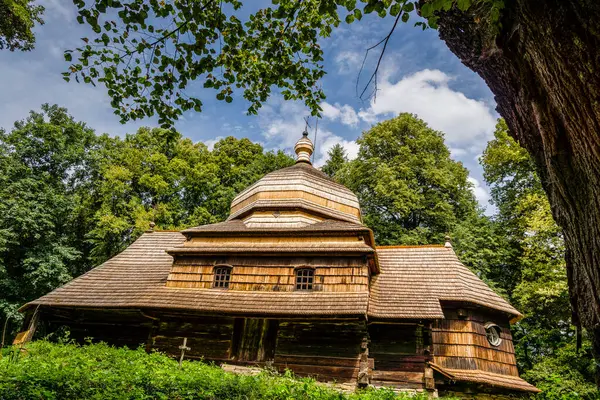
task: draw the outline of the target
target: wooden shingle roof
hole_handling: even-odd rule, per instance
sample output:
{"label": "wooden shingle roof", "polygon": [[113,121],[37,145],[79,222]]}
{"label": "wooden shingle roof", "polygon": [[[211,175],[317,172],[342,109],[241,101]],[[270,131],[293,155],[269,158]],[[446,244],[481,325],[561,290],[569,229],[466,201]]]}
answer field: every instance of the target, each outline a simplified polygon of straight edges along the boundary
{"label": "wooden shingle roof", "polygon": [[334,181],[325,174],[308,163],[300,162],[295,165],[272,172],[268,174],[236,196],[232,202],[229,220],[239,218],[255,210],[278,209],[303,209],[325,217],[357,223],[361,223],[360,208],[357,196],[350,190],[344,186]]}
{"label": "wooden shingle roof", "polygon": [[125,308],[155,308],[227,313],[276,315],[366,315],[375,318],[400,319],[433,319],[444,318],[440,301],[457,301],[469,303],[505,312],[515,318],[521,317],[520,313],[494,292],[459,261],[452,249],[438,246],[402,247],[377,247],[381,273],[372,277],[370,292],[280,292],[174,288],[165,286],[174,259],[165,250],[181,247],[185,241],[185,236],[177,232],[154,232],[144,234],[123,252],[96,268],[48,294],[24,306],[40,305],[78,307]]}
{"label": "wooden shingle roof", "polygon": [[339,233],[350,232],[353,234],[357,232],[371,233],[370,229],[364,225],[356,223],[329,219],[301,227],[287,228],[260,228],[262,227],[255,228],[249,227],[241,220],[235,219],[219,223],[204,225],[186,229],[181,232],[184,234],[193,234],[194,236],[209,235],[233,234],[238,235],[258,233],[264,235],[272,233],[278,235],[287,233],[291,235],[300,235],[304,233],[312,234],[313,233],[323,233],[332,232]]}
{"label": "wooden shingle roof", "polygon": [[251,315],[288,315],[292,316],[313,315],[364,315],[367,308],[368,292],[294,292],[238,291],[211,289],[187,289],[166,287],[166,281],[172,265],[173,258],[164,250],[182,245],[186,239],[180,232],[154,232],[144,234],[124,251],[103,264],[48,294],[24,306],[22,310],[35,305],[90,308],[131,308],[164,309]]}
{"label": "wooden shingle roof", "polygon": [[482,383],[487,385],[527,392],[536,393],[542,392],[539,389],[517,376],[498,374],[480,370],[467,370],[443,368],[437,364],[429,362],[430,366],[450,380],[455,381],[478,383]]}
{"label": "wooden shingle roof", "polygon": [[491,289],[480,279],[459,261],[452,247],[434,246],[402,246],[376,247],[381,273],[372,278],[368,313],[370,317],[383,318],[435,318],[444,318],[440,303],[442,301],[453,301],[469,303],[497,310],[511,315],[514,320],[522,316],[518,311]]}

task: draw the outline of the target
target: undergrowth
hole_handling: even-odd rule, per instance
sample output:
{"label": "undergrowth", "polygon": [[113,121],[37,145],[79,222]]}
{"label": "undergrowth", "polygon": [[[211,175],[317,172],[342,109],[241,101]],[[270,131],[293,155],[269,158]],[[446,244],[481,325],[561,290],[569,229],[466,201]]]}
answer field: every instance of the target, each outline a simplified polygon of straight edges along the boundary
{"label": "undergrowth", "polygon": [[[71,343],[52,343],[45,341],[36,341],[28,345],[18,358],[4,356],[0,361],[0,400],[42,399],[178,399],[241,399],[245,400],[264,399],[375,400],[393,400],[409,398],[384,389],[370,389],[350,394],[346,394],[307,378],[294,378],[290,372],[281,375],[266,371],[254,376],[239,375],[226,372],[217,366],[191,361],[184,361],[181,370],[176,361],[160,353],[147,353],[142,349],[134,350],[112,347],[102,343],[81,346]],[[421,399],[419,395],[411,399]]]}

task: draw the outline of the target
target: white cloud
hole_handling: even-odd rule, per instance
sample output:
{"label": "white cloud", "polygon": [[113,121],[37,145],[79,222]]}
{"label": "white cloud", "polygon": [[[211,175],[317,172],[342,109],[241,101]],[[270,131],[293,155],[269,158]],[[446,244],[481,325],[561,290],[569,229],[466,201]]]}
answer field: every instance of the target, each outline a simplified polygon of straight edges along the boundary
{"label": "white cloud", "polygon": [[342,124],[354,127],[358,125],[359,121],[359,117],[352,106],[346,104],[342,106],[338,103],[332,105],[326,102],[321,103],[321,107],[323,110],[323,116],[333,121],[335,121],[339,119]]}
{"label": "white cloud", "polygon": [[452,158],[460,158],[468,154],[468,152],[466,149],[462,148],[449,148],[451,155]]}
{"label": "white cloud", "polygon": [[45,8],[44,17],[45,20],[52,19],[58,19],[56,20],[71,22],[75,20],[76,16],[76,9],[71,2],[66,2],[62,0],[39,0],[39,3]]}
{"label": "white cloud", "polygon": [[477,200],[482,207],[486,207],[489,203],[490,196],[486,188],[481,186],[480,182],[476,179],[470,176],[466,179],[473,185],[471,190],[472,190]]}
{"label": "white cloud", "polygon": [[[283,149],[293,153],[293,147],[300,137],[305,128],[305,118],[309,113],[305,106],[298,102],[285,101],[281,98],[276,97],[268,101],[267,105],[259,112],[259,124],[262,129],[262,133],[266,140],[266,147]],[[336,144],[341,144],[346,150],[349,158],[355,158],[358,152],[358,146],[355,141],[345,139],[329,130],[324,120],[320,120],[318,124],[318,130],[315,148],[314,163],[316,167],[322,166],[327,159],[329,150]],[[343,107],[327,105],[324,109],[328,110],[330,117],[343,119],[344,112]],[[309,130],[311,140],[314,140],[316,121],[313,117],[309,119],[311,126]]]}
{"label": "white cloud", "polygon": [[212,139],[203,140],[202,142],[206,145],[209,150],[211,151],[213,150],[216,143],[221,140],[224,139],[224,136],[218,136]]}
{"label": "white cloud", "polygon": [[357,73],[362,62],[362,57],[358,52],[354,51],[341,51],[336,55],[335,60],[338,69],[338,73],[344,75],[350,74]]}
{"label": "white cloud", "polygon": [[355,159],[358,154],[359,146],[356,141],[352,141],[346,140],[336,135],[326,131],[325,137],[319,141],[319,145],[317,149],[317,157],[315,157],[314,165],[319,168],[324,165],[328,158],[328,152],[337,144],[342,145],[346,151],[346,154],[350,160]]}
{"label": "white cloud", "polygon": [[379,120],[404,112],[415,113],[434,129],[444,132],[447,143],[456,153],[461,149],[473,153],[480,151],[490,137],[494,129],[496,118],[492,111],[484,102],[466,97],[462,92],[456,91],[449,87],[450,76],[441,71],[426,69],[404,77],[394,84],[386,77],[380,82],[376,100],[371,101],[370,108],[359,111],[358,116],[366,122],[373,123]]}

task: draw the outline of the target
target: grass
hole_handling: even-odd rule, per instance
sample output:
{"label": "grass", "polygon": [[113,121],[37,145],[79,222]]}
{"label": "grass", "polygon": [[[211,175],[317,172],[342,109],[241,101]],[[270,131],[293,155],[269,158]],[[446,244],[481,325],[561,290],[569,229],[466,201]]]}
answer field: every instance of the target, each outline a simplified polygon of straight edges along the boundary
{"label": "grass", "polygon": [[238,399],[242,400],[267,399],[374,400],[420,399],[426,397],[397,394],[387,389],[369,389],[350,394],[343,393],[307,378],[296,378],[289,372],[282,375],[266,371],[254,376],[239,375],[226,372],[217,366],[200,362],[184,361],[181,370],[176,361],[160,353],[147,353],[142,349],[134,350],[112,347],[102,343],[81,346],[71,343],[52,343],[45,341],[37,341],[29,344],[17,358],[4,356],[0,361],[0,400],[47,399],[179,399]]}

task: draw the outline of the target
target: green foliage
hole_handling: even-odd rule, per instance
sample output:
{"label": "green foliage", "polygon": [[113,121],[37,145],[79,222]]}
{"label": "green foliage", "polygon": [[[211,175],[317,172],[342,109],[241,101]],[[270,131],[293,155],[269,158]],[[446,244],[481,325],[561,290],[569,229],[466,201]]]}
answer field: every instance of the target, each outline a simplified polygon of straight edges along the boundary
{"label": "green foliage", "polygon": [[[180,1],[174,2],[134,0],[119,1],[101,0],[93,2],[73,0],[78,9],[78,21],[91,27],[95,34],[93,38],[83,38],[82,47],[64,52],[65,60],[71,64],[68,71],[63,73],[64,80],[74,79],[95,85],[98,81],[106,86],[116,114],[124,121],[158,114],[161,127],[168,127],[187,110],[201,111],[203,103],[199,95],[189,96],[185,91],[195,82],[214,91],[215,99],[230,103],[239,94],[249,103],[248,112],[254,115],[270,95],[273,87],[279,88],[285,99],[303,100],[314,116],[320,113],[320,102],[326,97],[318,82],[325,75],[323,52],[318,41],[328,36],[343,20],[349,24],[361,19],[364,14],[376,13],[382,18],[389,14],[398,21],[407,22],[420,3],[404,0],[353,0],[272,0],[272,6],[260,9],[245,18],[241,0],[211,1]],[[489,25],[492,37],[498,30],[500,15],[504,5],[504,0],[429,0],[421,4],[420,13],[428,22],[419,21],[414,25],[436,27],[438,15],[453,8],[466,12],[480,23]]]}
{"label": "green foliage", "polygon": [[223,221],[229,214],[229,206],[235,195],[268,172],[291,165],[294,161],[282,152],[264,152],[262,146],[253,143],[247,139],[226,138],[217,142],[212,152],[202,143],[193,144],[191,140],[182,138],[180,134],[170,130],[141,128],[136,134],[127,136],[123,139],[105,136],[101,138],[102,146],[95,155],[99,178],[95,188],[94,204],[96,225],[88,234],[94,246],[94,256],[97,261],[102,261],[122,250],[145,230],[152,220],[159,229],[175,229]]}
{"label": "green foliage", "polygon": [[[295,379],[289,372],[282,376],[265,371],[257,376],[237,375],[225,372],[221,368],[199,362],[184,361],[180,370],[176,361],[158,353],[147,354],[143,349],[133,350],[113,348],[101,343],[79,347],[73,344],[53,344],[43,341],[28,344],[27,353],[16,362],[3,358],[0,363],[0,398],[7,400],[40,399],[129,399],[241,399],[248,400],[259,399],[370,400],[386,400],[403,399],[409,396],[395,395],[391,390],[368,390],[354,394],[345,394],[309,379]],[[416,396],[409,398],[418,400],[423,397]]]}
{"label": "green foliage", "polygon": [[86,186],[89,153],[95,142],[94,132],[82,123],[75,122],[61,107],[44,105],[41,112],[32,112],[26,120],[17,122],[10,134],[0,129],[0,294],[0,312],[2,323],[6,316],[11,316],[13,328],[21,317],[14,311],[24,300],[38,297],[65,283],[91,266],[85,259],[88,250],[85,244],[85,233],[79,223],[89,217],[88,211],[79,207],[79,200],[89,196]]}
{"label": "green foliage", "polygon": [[575,343],[570,342],[558,348],[555,353],[543,358],[530,369],[525,372],[522,377],[535,385],[544,392],[537,396],[541,399],[556,400],[587,399],[591,400],[600,398],[600,393],[592,378],[594,374],[595,367],[592,352],[589,344],[590,340],[586,340],[582,349],[577,352]]}
{"label": "green foliage", "polygon": [[328,158],[321,170],[329,176],[333,178],[337,173],[348,162],[348,158],[345,150],[343,146],[338,143],[331,148],[328,152]]}
{"label": "green foliage", "polygon": [[448,149],[444,143],[443,134],[428,127],[425,122],[410,114],[402,114],[397,117],[376,125],[362,135],[358,142],[360,146],[358,157],[345,165],[336,175],[340,181],[356,193],[360,201],[365,223],[373,228],[378,244],[416,244],[443,243],[444,236],[455,228],[460,221],[477,214],[476,203],[470,184],[467,180],[468,172],[461,164],[452,160]]}
{"label": "green foliage", "polygon": [[513,329],[519,366],[527,378],[544,390],[540,397],[550,399],[597,398],[599,394],[593,389],[593,365],[588,343],[584,341],[584,349],[578,354],[575,350],[575,330],[571,323],[571,317],[564,251],[564,241],[561,231],[552,218],[549,203],[544,193],[530,157],[509,135],[508,128],[503,120],[499,120],[494,135],[494,139],[490,141],[480,161],[483,167],[486,181],[491,186],[492,198],[499,211],[495,219],[496,229],[504,236],[504,251],[498,254],[500,263],[487,275],[507,292],[513,305],[524,312],[525,316]]}
{"label": "green foliage", "polygon": [[0,50],[4,49],[28,51],[33,49],[35,41],[35,37],[33,30],[35,24],[42,24],[44,23],[41,17],[44,10],[43,6],[32,4],[35,0],[0,0]]}
{"label": "green foliage", "polygon": [[62,107],[44,105],[40,113],[34,112],[24,121],[17,122],[11,132],[0,131],[0,294],[0,326],[9,315],[11,331],[16,329],[21,317],[15,310],[26,302],[43,295],[106,260],[122,250],[148,228],[150,221],[156,222],[157,229],[178,229],[222,221],[228,217],[230,202],[237,193],[267,173],[293,164],[293,159],[282,152],[265,152],[261,146],[246,139],[225,138],[217,142],[212,152],[202,143],[194,143],[171,130],[142,128],[122,139],[105,135],[98,137],[84,124],[73,120]]}

